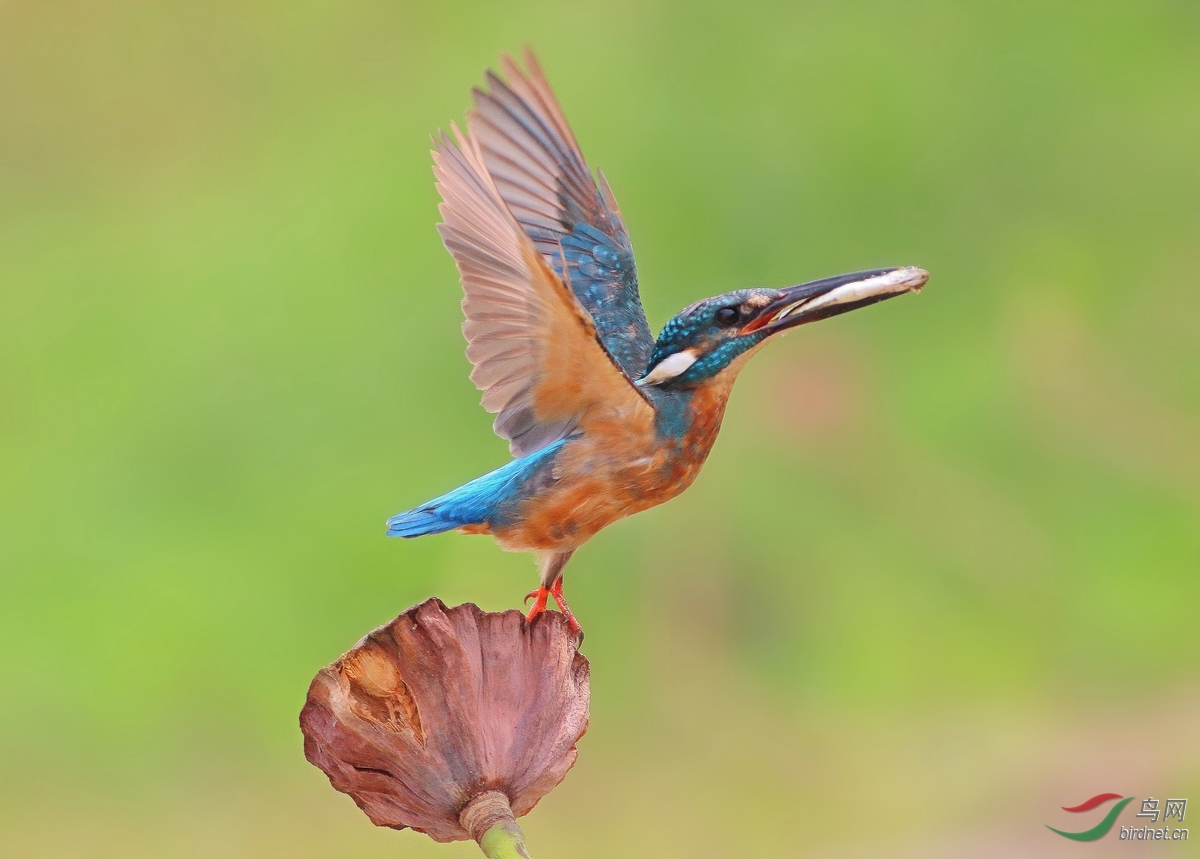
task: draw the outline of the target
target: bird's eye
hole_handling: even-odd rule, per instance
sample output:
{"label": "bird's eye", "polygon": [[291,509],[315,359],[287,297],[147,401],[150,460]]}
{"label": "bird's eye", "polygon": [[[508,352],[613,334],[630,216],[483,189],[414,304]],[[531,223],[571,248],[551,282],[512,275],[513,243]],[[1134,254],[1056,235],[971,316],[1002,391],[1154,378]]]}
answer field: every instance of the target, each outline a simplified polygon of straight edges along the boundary
{"label": "bird's eye", "polygon": [[731,326],[737,322],[739,317],[739,313],[737,309],[729,307],[725,307],[718,310],[715,317],[718,324],[725,327]]}

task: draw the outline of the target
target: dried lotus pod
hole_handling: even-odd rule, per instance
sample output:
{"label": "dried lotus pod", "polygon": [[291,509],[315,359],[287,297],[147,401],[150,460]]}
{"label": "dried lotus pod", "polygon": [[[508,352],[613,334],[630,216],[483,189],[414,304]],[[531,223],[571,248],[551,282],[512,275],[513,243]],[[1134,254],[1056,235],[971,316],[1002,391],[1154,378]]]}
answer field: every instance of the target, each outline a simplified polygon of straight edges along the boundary
{"label": "dried lotus pod", "polygon": [[366,636],[356,647],[316,675],[300,717],[307,759],[326,773],[334,787],[350,796],[376,825],[419,830],[439,842],[474,839],[487,849],[485,834],[493,840],[507,834],[520,840],[514,818],[526,814],[563,779],[578,755],[576,744],[587,728],[589,703],[589,669],[562,614],[547,612],[528,625],[520,612],[487,613],[471,603],[449,608],[433,597]]}

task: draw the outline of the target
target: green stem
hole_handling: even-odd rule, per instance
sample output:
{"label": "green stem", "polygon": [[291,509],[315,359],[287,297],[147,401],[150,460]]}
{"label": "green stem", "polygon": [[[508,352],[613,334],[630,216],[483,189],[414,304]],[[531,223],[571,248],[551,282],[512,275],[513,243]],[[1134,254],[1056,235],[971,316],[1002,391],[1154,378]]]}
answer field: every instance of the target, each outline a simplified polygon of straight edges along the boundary
{"label": "green stem", "polygon": [[489,828],[479,840],[480,847],[488,859],[531,859],[527,849],[523,833],[516,821],[505,821],[496,824]]}
{"label": "green stem", "polygon": [[473,797],[460,811],[459,818],[463,827],[477,842],[485,855],[491,859],[530,859],[526,846],[523,832],[516,822],[508,797],[503,791],[494,789],[485,791]]}

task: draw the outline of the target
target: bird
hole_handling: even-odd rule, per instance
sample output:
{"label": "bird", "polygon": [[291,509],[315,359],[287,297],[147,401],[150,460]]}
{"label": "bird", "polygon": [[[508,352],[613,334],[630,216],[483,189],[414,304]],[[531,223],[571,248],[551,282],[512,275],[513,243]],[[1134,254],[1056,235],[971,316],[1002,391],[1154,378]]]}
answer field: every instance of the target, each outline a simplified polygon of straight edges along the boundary
{"label": "bird", "polygon": [[654,338],[642,306],[632,246],[616,200],[602,171],[592,172],[532,49],[525,49],[523,66],[508,54],[501,58],[502,75],[488,70],[485,87],[476,87],[463,129],[454,123],[434,138],[433,158],[443,243],[456,264],[464,294],[466,352],[485,410],[496,415],[492,429],[509,443],[512,461],[447,493],[387,520],[387,535],[408,538],[450,531],[491,535],[503,550],[534,552],[540,585],[526,597],[529,623],[546,610],[550,597],[582,641],[582,629],[563,594],[564,568],[575,552],[607,525],[675,498],[692,484],[715,443],[734,381],[751,356],[788,330],[923,288],[929,272],[914,266],[870,269],[781,288],[742,288],[692,303],[670,319]]}

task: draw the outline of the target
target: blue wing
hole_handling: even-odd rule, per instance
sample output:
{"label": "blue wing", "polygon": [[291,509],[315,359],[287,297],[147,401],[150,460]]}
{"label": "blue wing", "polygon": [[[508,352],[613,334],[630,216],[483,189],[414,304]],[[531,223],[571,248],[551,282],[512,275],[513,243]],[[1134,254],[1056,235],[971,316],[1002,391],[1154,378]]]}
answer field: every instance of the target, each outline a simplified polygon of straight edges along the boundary
{"label": "blue wing", "polygon": [[647,365],[654,343],[640,300],[632,247],[617,204],[601,172],[599,185],[595,182],[572,132],[532,52],[526,51],[526,72],[509,57],[501,59],[507,82],[488,72],[490,91],[474,90],[475,107],[469,118],[470,128],[478,140],[486,167],[506,205],[539,251],[571,289],[592,318],[600,340],[619,367],[632,379],[639,378]]}

